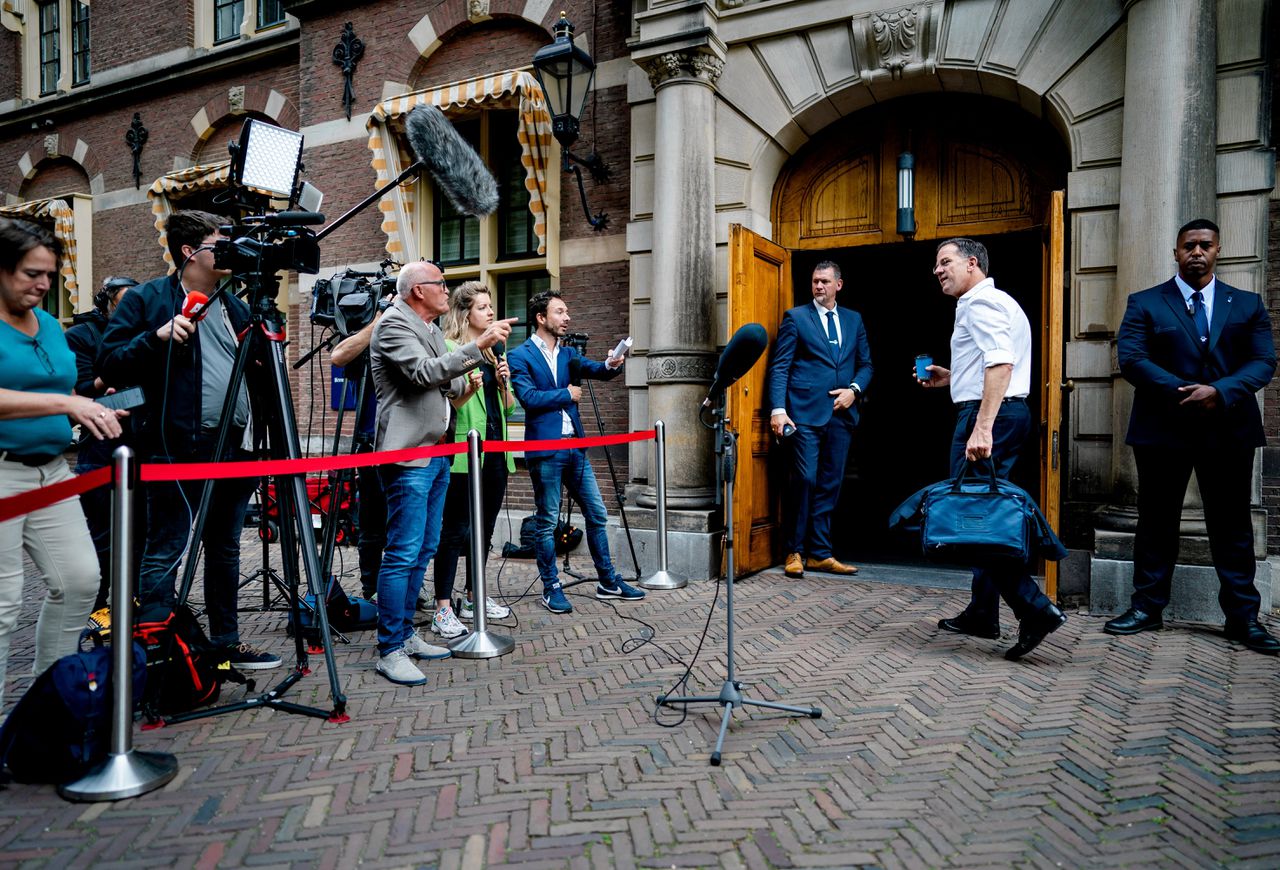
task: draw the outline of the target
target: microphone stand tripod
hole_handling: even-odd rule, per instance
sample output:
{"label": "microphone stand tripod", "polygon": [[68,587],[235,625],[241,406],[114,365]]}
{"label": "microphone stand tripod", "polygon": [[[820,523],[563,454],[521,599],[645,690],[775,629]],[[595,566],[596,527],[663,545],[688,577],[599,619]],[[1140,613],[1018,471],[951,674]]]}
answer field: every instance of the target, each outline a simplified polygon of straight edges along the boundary
{"label": "microphone stand tripod", "polygon": [[[275,541],[278,535],[278,529],[273,528],[268,516],[268,479],[260,478],[256,494],[258,501],[258,536],[262,546],[262,566],[241,581],[238,588],[243,589],[261,578],[262,584],[262,605],[258,608],[242,607],[241,611],[256,610],[262,612],[271,611],[279,601],[288,601],[288,589],[283,577],[271,566],[269,545]],[[272,591],[273,586],[279,592],[280,598],[273,602]]]}
{"label": "microphone stand tripod", "polygon": [[[236,401],[250,358],[261,365],[261,378],[268,381],[271,393],[262,404],[271,454],[278,459],[301,459],[301,452],[285,357],[286,318],[274,303],[279,282],[275,275],[259,269],[244,276],[251,314],[250,321],[238,347],[219,424],[214,459],[221,461],[233,420]],[[324,592],[305,479],[301,473],[275,478],[280,521],[281,556],[287,584],[291,620],[296,627],[301,625],[298,560],[300,550],[310,593],[316,602],[323,603]],[[345,711],[346,699],[339,684],[326,607],[313,607],[330,685],[331,711],[286,701],[281,697],[311,671],[301,631],[295,632],[296,666],[279,684],[259,695],[225,705],[168,717],[167,722],[174,723],[263,706],[338,723],[350,720]],[[205,481],[177,600],[185,605],[193,583],[198,553],[210,506],[213,480]]]}
{"label": "microphone stand tripod", "polygon": [[723,391],[712,412],[713,422],[709,427],[715,430],[715,449],[717,457],[717,493],[723,492],[725,519],[727,656],[727,675],[717,696],[680,696],[658,695],[655,701],[659,706],[670,706],[707,703],[723,707],[722,718],[717,741],[708,761],[713,766],[720,766],[722,750],[730,719],[735,707],[752,706],[781,711],[815,719],[822,718],[821,708],[794,706],[750,698],[741,693],[742,683],[736,680],[734,640],[734,513],[733,500],[737,458],[736,451],[738,434],[728,424],[726,417],[726,397]]}

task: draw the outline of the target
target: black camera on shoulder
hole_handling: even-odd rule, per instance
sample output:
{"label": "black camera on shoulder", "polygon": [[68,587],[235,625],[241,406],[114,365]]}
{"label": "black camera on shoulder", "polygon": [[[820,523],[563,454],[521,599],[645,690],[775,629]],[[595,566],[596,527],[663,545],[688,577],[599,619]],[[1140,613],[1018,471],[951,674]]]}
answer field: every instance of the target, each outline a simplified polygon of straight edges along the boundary
{"label": "black camera on shoulder", "polygon": [[566,332],[561,339],[563,343],[576,349],[579,354],[585,355],[589,339],[589,333],[583,332]]}
{"label": "black camera on shoulder", "polygon": [[316,326],[331,327],[344,338],[357,332],[373,321],[378,311],[385,311],[391,304],[396,288],[396,278],[386,273],[392,263],[388,260],[383,263],[381,272],[362,272],[350,269],[326,279],[318,280],[313,287],[310,319]]}

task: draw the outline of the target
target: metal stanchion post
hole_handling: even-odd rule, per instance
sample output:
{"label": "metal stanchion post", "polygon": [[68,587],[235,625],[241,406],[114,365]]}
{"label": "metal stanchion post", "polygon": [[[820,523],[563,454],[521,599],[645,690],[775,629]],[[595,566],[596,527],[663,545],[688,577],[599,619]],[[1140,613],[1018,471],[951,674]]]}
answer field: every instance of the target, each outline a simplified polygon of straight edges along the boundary
{"label": "metal stanchion post", "polygon": [[655,467],[657,515],[657,539],[658,569],[655,573],[641,581],[639,585],[647,589],[672,590],[683,588],[688,585],[688,578],[668,570],[666,532],[666,479],[665,424],[659,419],[655,424]]}
{"label": "metal stanchion post", "polygon": [[497,657],[514,650],[514,639],[487,630],[487,587],[483,546],[484,528],[482,502],[482,469],[481,436],[477,430],[470,429],[467,436],[468,450],[468,484],[470,511],[470,545],[467,569],[471,579],[474,620],[474,630],[448,643],[454,657],[479,659]]}
{"label": "metal stanchion post", "polygon": [[112,506],[111,644],[112,648],[112,724],[111,747],[109,757],[78,781],[58,787],[59,795],[68,800],[89,802],[121,799],[145,794],[171,781],[177,772],[177,760],[173,754],[142,751],[132,749],[133,705],[133,550],[132,504],[137,475],[133,450],[122,445],[114,451],[114,488]]}

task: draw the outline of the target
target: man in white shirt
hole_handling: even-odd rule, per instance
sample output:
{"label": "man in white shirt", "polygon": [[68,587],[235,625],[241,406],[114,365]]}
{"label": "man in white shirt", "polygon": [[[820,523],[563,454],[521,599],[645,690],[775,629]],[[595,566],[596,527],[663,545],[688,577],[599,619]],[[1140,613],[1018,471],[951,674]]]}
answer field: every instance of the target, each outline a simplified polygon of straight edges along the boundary
{"label": "man in white shirt", "polygon": [[[959,476],[966,461],[990,460],[999,476],[1007,479],[1033,426],[1026,400],[1031,384],[1031,329],[1024,312],[1012,297],[995,287],[994,281],[987,277],[989,262],[985,246],[969,238],[952,238],[938,245],[934,272],[944,293],[958,300],[951,342],[951,370],[931,364],[929,380],[918,382],[929,388],[949,386],[958,414],[952,445],[951,476]],[[999,639],[999,596],[1003,596],[1020,622],[1018,641],[1004,654],[1008,660],[1018,660],[1066,622],[1066,616],[1040,590],[1024,564],[1013,569],[974,568],[971,603],[959,616],[938,621],[942,630],[992,639]]]}

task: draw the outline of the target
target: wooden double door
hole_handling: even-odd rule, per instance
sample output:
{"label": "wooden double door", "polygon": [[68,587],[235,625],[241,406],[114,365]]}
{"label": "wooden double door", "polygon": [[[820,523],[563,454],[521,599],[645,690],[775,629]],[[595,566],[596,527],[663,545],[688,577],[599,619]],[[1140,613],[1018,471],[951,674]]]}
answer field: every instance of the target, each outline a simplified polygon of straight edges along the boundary
{"label": "wooden double door", "polygon": [[[911,556],[886,530],[887,515],[899,499],[945,475],[954,415],[945,391],[922,391],[909,376],[914,355],[927,352],[946,365],[955,303],[941,293],[931,273],[937,241],[956,236],[978,237],[991,251],[991,273],[1000,287],[1015,296],[1038,331],[1034,341],[1032,409],[1041,422],[1037,455],[1027,448],[1016,479],[1038,499],[1056,529],[1060,506],[1064,268],[1063,196],[1054,139],[1024,116],[1000,119],[1004,125],[1017,121],[1039,135],[1017,137],[1018,146],[916,125],[908,132],[900,119],[914,113],[881,111],[869,119],[860,114],[819,135],[789,163],[774,189],[774,240],[734,224],[730,229],[729,331],[751,321],[763,324],[772,339],[786,309],[810,301],[809,277],[816,262],[830,258],[841,265],[845,283],[838,302],[861,312],[867,328],[875,370],[833,528],[838,554],[851,559],[905,559]],[[767,365],[757,365],[729,391],[730,420],[741,436],[735,506],[736,566],[744,573],[776,564],[781,555],[781,491],[786,482],[768,424]],[[896,234],[897,156],[909,138],[915,159],[916,233],[911,238]],[[1051,595],[1056,587],[1055,565],[1044,566]]]}

